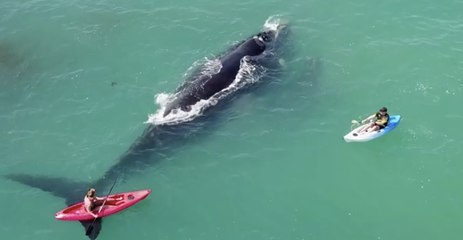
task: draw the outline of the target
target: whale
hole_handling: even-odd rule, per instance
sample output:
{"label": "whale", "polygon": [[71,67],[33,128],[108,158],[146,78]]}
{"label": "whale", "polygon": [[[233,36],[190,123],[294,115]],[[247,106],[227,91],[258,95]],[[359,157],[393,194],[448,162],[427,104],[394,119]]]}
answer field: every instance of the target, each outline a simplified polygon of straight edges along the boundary
{"label": "whale", "polygon": [[276,33],[277,32],[269,30],[261,32],[237,45],[234,49],[218,59],[221,65],[220,71],[212,75],[205,74],[193,76],[186,82],[190,83],[175,94],[175,99],[168,104],[163,115],[164,117],[174,110],[179,109],[185,111],[189,111],[193,105],[202,99],[205,100],[210,98],[215,94],[221,91],[230,85],[236,78],[240,69],[241,61],[246,57],[253,57],[262,54],[266,49],[266,45],[270,43],[274,40]]}
{"label": "whale", "polygon": [[[191,120],[174,124],[148,124],[141,134],[133,143],[101,177],[91,182],[77,181],[61,177],[24,174],[18,173],[4,175],[4,177],[15,182],[42,190],[64,200],[67,206],[82,201],[86,191],[90,186],[97,189],[100,195],[114,183],[126,180],[130,175],[137,174],[172,154],[181,146],[186,144],[196,137],[202,136],[218,125],[219,113],[224,110],[218,106],[228,105],[226,101],[199,115]],[[284,24],[279,24],[271,29],[265,29],[239,42],[217,57],[217,61],[220,62],[221,68],[213,74],[202,74],[205,66],[201,66],[177,89],[173,97],[161,114],[167,116],[175,111],[189,111],[198,101],[213,98],[228,88],[236,79],[242,69],[244,60],[258,68],[274,68],[286,39],[288,26]],[[88,235],[88,239],[96,239],[102,229],[102,219],[98,218],[94,221],[80,221],[86,231],[91,224],[93,231]],[[265,74],[258,76],[264,78]],[[209,131],[204,131],[205,127]]]}

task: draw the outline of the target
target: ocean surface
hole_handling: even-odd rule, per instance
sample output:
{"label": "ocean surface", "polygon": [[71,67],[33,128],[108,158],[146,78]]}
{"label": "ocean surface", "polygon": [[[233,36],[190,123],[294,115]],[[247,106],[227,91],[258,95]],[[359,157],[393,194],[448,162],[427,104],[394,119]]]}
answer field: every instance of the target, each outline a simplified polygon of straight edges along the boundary
{"label": "ocean surface", "polygon": [[[413,240],[461,239],[463,233],[463,107],[463,2],[454,0],[432,1],[363,1],[319,0],[297,1],[270,0],[266,1],[149,1],[1,0],[0,5],[0,225],[1,239],[86,239],[82,225],[75,222],[62,222],[54,219],[54,213],[66,207],[64,200],[45,191],[18,183],[4,176],[12,174],[55,177],[88,183],[100,178],[132,144],[150,122],[148,118],[159,110],[158,96],[175,92],[198,61],[212,58],[235,43],[260,31],[269,18],[283,19],[289,23],[290,33],[285,44],[288,52],[280,60],[282,71],[277,78],[263,78],[267,82],[234,93],[228,104],[217,105],[215,121],[182,145],[165,146],[170,154],[129,174],[114,187],[114,193],[149,188],[154,191],[147,199],[121,213],[105,218],[98,239],[233,240]],[[403,116],[400,125],[389,134],[368,143],[345,143],[342,137],[351,130],[351,120],[359,120],[375,112],[382,106],[388,106],[389,113]],[[104,195],[109,189],[97,189],[99,195]]]}

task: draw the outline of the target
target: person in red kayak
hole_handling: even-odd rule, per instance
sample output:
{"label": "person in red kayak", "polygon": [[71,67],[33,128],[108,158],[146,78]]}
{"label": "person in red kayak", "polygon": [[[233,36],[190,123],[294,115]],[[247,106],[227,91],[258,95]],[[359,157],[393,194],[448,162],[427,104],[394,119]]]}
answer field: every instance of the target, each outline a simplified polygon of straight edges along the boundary
{"label": "person in red kayak", "polygon": [[374,121],[371,125],[371,126],[366,129],[365,131],[368,132],[376,131],[382,129],[386,127],[389,120],[389,116],[387,112],[387,108],[386,107],[382,107],[379,111],[379,112],[376,113],[362,121],[362,123],[368,122],[373,120]]}
{"label": "person in red kayak", "polygon": [[106,204],[109,205],[113,205],[117,204],[117,201],[122,200],[122,197],[114,198],[101,198],[96,196],[96,191],[94,188],[90,188],[87,192],[87,193],[84,199],[84,204],[86,211],[94,217],[96,218],[99,216],[93,212],[97,207],[103,205],[106,199]]}

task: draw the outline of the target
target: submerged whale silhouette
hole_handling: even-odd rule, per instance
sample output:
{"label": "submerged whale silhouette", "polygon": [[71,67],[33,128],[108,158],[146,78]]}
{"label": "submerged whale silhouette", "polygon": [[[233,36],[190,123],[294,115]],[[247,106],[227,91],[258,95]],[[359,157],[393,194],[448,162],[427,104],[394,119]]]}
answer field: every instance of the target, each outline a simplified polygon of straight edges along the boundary
{"label": "submerged whale silhouette", "polygon": [[[67,206],[82,200],[84,195],[89,186],[93,186],[101,192],[118,179],[124,179],[132,172],[152,164],[164,158],[177,146],[188,142],[193,135],[200,134],[205,126],[210,127],[212,114],[207,114],[196,117],[191,121],[172,125],[148,125],[142,134],[119,159],[116,164],[107,170],[101,178],[91,183],[73,181],[58,177],[36,176],[24,174],[10,174],[5,176],[6,178],[50,193],[57,197],[64,198]],[[195,74],[179,88],[174,98],[168,105],[163,115],[167,115],[175,109],[187,110],[201,99],[207,99],[229,86],[236,78],[243,60],[248,57],[253,57],[252,64],[264,67],[273,67],[274,60],[278,58],[277,50],[282,44],[287,32],[287,25],[279,25],[274,29],[267,29],[237,44],[219,57],[222,68],[217,74],[205,76],[200,74]],[[101,218],[94,223],[92,233],[88,238],[96,239],[101,229]],[[81,221],[86,230],[93,221]]]}

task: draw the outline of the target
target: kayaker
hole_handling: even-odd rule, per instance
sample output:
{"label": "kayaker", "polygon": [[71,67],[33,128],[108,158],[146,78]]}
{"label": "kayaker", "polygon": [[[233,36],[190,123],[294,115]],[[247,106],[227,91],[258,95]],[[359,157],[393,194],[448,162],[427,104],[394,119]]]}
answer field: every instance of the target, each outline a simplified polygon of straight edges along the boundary
{"label": "kayaker", "polygon": [[389,120],[389,116],[387,112],[387,108],[386,107],[382,107],[378,112],[374,114],[363,120],[362,119],[362,123],[370,122],[370,121],[374,120],[370,127],[369,127],[365,130],[366,132],[377,131],[386,127]]}
{"label": "kayaker", "polygon": [[103,204],[104,200],[104,198],[100,198],[96,196],[95,197],[96,191],[94,188],[90,188],[87,192],[85,197],[84,200],[84,204],[85,208],[89,214],[90,213],[93,217],[97,218],[98,217],[97,214],[96,214],[92,212],[97,206],[101,206]]}
{"label": "kayaker", "polygon": [[89,214],[96,218],[99,216],[92,211],[97,207],[103,205],[103,204],[105,200],[106,199],[106,204],[109,205],[115,205],[117,201],[122,200],[122,197],[114,198],[106,198],[97,197],[96,195],[96,191],[94,188],[90,188],[87,192],[87,193],[84,199],[84,204],[85,208]]}

